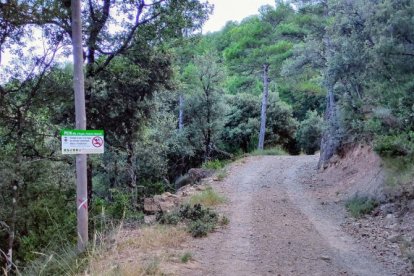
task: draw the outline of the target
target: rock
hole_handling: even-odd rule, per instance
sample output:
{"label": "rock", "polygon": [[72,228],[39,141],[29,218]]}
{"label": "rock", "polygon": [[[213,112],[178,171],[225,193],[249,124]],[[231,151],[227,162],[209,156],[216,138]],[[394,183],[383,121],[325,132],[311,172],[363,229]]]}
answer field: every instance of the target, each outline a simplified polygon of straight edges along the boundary
{"label": "rock", "polygon": [[204,178],[210,177],[214,172],[211,170],[200,168],[193,168],[188,171],[188,174],[192,180],[193,183],[198,183]]}
{"label": "rock", "polygon": [[168,192],[167,192],[160,195],[156,195],[152,198],[144,198],[144,209],[145,213],[149,214],[153,214],[160,211],[164,212],[168,212],[179,206],[180,201],[178,196],[172,194]]}
{"label": "rock", "polygon": [[331,259],[329,256],[323,255],[319,257],[321,258],[319,259],[326,261],[330,261]]}
{"label": "rock", "polygon": [[163,201],[159,202],[159,205],[162,212],[169,212],[173,210],[174,209],[180,205],[178,203],[177,205],[174,201],[170,201],[166,200],[167,201]]}
{"label": "rock", "polygon": [[144,198],[144,210],[146,213],[150,213],[152,214],[161,211],[160,206],[159,206],[154,198]]}
{"label": "rock", "polygon": [[387,214],[385,218],[385,223],[388,225],[392,225],[397,223],[397,219],[394,214]]}
{"label": "rock", "polygon": [[394,213],[396,208],[395,209],[395,204],[391,203],[386,203],[388,204],[384,204],[379,207],[380,212],[386,215]]}
{"label": "rock", "polygon": [[208,186],[203,185],[199,185],[195,187],[195,190],[198,191],[204,191],[210,187]]}
{"label": "rock", "polygon": [[156,215],[147,215],[145,216],[144,217],[144,223],[147,224],[152,224],[156,222]]}
{"label": "rock", "polygon": [[401,234],[397,234],[396,233],[389,235],[387,238],[390,242],[395,243],[401,240],[402,237]]}
{"label": "rock", "polygon": [[196,193],[196,188],[190,185],[188,185],[181,187],[176,193],[176,195],[179,197],[185,197],[190,196]]}

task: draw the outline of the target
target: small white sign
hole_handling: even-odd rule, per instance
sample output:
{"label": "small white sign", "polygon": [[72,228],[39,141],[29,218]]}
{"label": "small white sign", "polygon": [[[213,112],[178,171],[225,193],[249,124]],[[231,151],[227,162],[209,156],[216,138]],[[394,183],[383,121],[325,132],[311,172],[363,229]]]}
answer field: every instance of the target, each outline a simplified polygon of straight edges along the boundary
{"label": "small white sign", "polygon": [[104,153],[104,130],[61,130],[62,148],[62,154],[100,154]]}

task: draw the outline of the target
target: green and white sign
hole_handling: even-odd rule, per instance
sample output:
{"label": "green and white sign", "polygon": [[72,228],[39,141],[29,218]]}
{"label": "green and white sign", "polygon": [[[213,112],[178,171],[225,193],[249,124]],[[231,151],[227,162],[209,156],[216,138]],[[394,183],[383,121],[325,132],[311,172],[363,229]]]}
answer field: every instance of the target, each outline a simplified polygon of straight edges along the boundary
{"label": "green and white sign", "polygon": [[61,130],[62,148],[62,154],[100,154],[104,153],[104,130]]}

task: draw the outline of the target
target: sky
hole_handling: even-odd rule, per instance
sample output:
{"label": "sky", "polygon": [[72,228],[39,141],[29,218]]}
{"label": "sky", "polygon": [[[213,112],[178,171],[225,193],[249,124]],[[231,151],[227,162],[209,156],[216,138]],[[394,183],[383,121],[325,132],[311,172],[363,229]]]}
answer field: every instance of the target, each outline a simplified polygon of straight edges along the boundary
{"label": "sky", "polygon": [[244,18],[251,15],[258,14],[259,7],[268,4],[274,7],[275,5],[275,0],[208,0],[209,3],[214,4],[214,12],[209,19],[203,28],[203,33],[218,31],[225,26],[226,22],[231,20],[240,22]]}

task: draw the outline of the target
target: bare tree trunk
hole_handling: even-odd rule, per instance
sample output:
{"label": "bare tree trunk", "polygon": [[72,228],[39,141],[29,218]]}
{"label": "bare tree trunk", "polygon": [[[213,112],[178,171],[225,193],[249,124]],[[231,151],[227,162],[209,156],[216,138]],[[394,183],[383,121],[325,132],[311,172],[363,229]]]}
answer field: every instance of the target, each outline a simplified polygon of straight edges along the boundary
{"label": "bare tree trunk", "polygon": [[263,67],[263,82],[264,86],[263,93],[262,101],[261,114],[261,118],[260,129],[258,147],[259,150],[263,150],[264,146],[265,135],[266,127],[266,116],[268,100],[268,96],[269,92],[268,88],[269,84],[268,72],[269,68],[269,64],[264,64]]}
{"label": "bare tree trunk", "polygon": [[328,86],[327,105],[325,115],[325,120],[327,124],[327,127],[324,132],[322,138],[321,143],[321,147],[320,158],[318,164],[318,169],[324,166],[329,160],[337,151],[340,144],[340,127],[338,119],[336,105],[333,92],[333,86],[329,87]]}
{"label": "bare tree trunk", "polygon": [[178,126],[179,130],[182,130],[184,126],[184,99],[183,95],[180,95],[179,98],[179,111]]}
{"label": "bare tree trunk", "polygon": [[[9,231],[8,246],[8,250],[6,258],[6,272],[11,272],[13,267],[13,252],[16,232],[17,212],[17,208],[18,190],[21,186],[21,177],[22,155],[22,147],[20,143],[16,143],[15,167],[16,165],[15,174],[15,179],[11,182],[12,194],[12,202],[11,221]],[[23,115],[20,109],[18,109],[17,114],[17,135],[16,139],[21,142],[23,135]]]}
{"label": "bare tree trunk", "polygon": [[[74,71],[74,77],[73,81],[75,97],[76,129],[86,130],[86,124],[85,96],[84,85],[83,59],[82,36],[82,32],[81,9],[80,0],[71,0],[72,12],[72,39],[73,49]],[[81,253],[84,251],[88,243],[88,208],[87,203],[88,199],[87,186],[87,154],[78,154],[76,157],[76,174],[77,196],[77,220],[78,242],[78,249]]]}
{"label": "bare tree trunk", "polygon": [[[334,96],[334,92],[335,76],[325,73],[325,85],[327,89],[326,106],[325,117],[325,121],[327,125],[322,136],[320,149],[320,158],[318,164],[318,169],[322,168],[337,151],[340,144],[341,136],[341,129],[339,120]],[[324,43],[326,54],[329,58],[332,54],[332,43],[328,33],[326,33],[324,39]],[[324,16],[327,17],[329,16],[329,6],[327,0],[324,4]]]}

